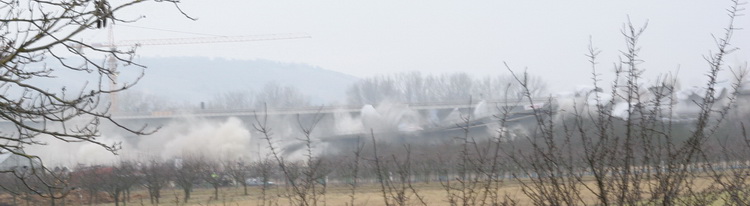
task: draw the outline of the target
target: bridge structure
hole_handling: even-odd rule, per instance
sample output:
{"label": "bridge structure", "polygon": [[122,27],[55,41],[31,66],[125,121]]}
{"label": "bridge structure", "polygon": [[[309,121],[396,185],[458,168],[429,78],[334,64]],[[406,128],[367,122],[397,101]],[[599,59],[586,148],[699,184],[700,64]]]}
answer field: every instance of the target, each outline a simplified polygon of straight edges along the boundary
{"label": "bridge structure", "polygon": [[[372,130],[378,137],[402,141],[444,141],[461,134],[466,126],[475,134],[486,134],[502,127],[515,127],[533,124],[537,121],[534,114],[553,112],[557,109],[556,99],[527,99],[515,101],[506,101],[494,100],[474,102],[442,102],[403,104],[393,103],[385,105],[377,105],[373,107],[383,119],[377,120],[391,125],[391,127]],[[263,110],[204,110],[182,111],[164,111],[145,114],[122,114],[113,116],[115,120],[122,124],[136,127],[144,124],[155,125],[164,125],[172,121],[196,119],[223,120],[231,117],[240,119],[256,135],[252,124],[256,124],[266,118],[285,123],[289,125],[297,126],[318,120],[317,129],[321,134],[317,135],[320,141],[341,144],[354,143],[357,138],[369,136],[371,130],[361,128],[353,130],[342,129],[337,127],[341,121],[362,121],[347,123],[362,123],[364,127],[368,127],[366,120],[370,119],[365,108],[369,105],[349,105],[347,106],[328,106],[293,108],[271,108]],[[337,119],[344,115],[348,118]]]}
{"label": "bridge structure", "polygon": [[[358,138],[370,136],[371,132],[380,138],[401,141],[444,141],[461,134],[466,129],[483,132],[499,128],[502,116],[504,126],[514,126],[534,123],[535,114],[557,111],[556,99],[527,99],[515,101],[502,101],[496,100],[473,102],[447,102],[404,104],[393,103],[385,105],[372,106],[368,105],[326,106],[295,108],[271,108],[260,110],[197,110],[163,111],[144,113],[118,113],[112,114],[112,118],[119,124],[130,128],[140,128],[146,125],[153,127],[168,126],[171,121],[191,121],[196,120],[225,121],[229,118],[239,118],[253,136],[263,136],[253,129],[258,120],[271,119],[276,124],[286,124],[293,127],[317,121],[317,131],[322,131],[316,137],[320,142],[345,145],[355,143]],[[385,130],[367,130],[362,128],[352,131],[341,130],[336,128],[340,121],[362,121],[349,123],[361,124],[367,128],[365,121],[368,115],[365,111],[367,106],[376,110],[383,119],[378,120],[393,125]],[[10,121],[0,119],[0,129],[10,129],[15,127]],[[126,132],[122,130],[120,134],[133,141],[138,141],[139,137]],[[286,145],[285,151],[292,152],[301,145]],[[102,130],[103,136],[108,132],[118,132],[114,130]],[[410,123],[409,127],[402,127],[403,122]],[[343,116],[348,118],[336,119]]]}
{"label": "bridge structure", "polygon": [[[334,114],[347,114],[355,118],[361,117],[364,105],[345,105],[341,106],[316,106],[296,108],[271,108],[256,110],[212,110],[208,109],[186,110],[159,111],[144,113],[112,113],[112,118],[121,124],[134,126],[146,124],[151,125],[164,125],[171,121],[182,119],[209,119],[220,120],[232,117],[238,118],[247,123],[253,123],[258,117],[277,118],[286,118],[291,117],[303,119],[320,118],[322,122],[332,118]],[[509,122],[513,122],[515,117],[528,115],[533,113],[535,109],[546,111],[556,107],[556,99],[524,99],[522,100],[510,101],[494,100],[474,102],[442,102],[420,103],[392,103],[388,105],[416,112],[424,119],[434,118],[443,119],[457,111],[462,115],[474,114],[478,107],[489,112],[485,115],[497,115],[505,112],[509,118]],[[0,128],[11,126],[11,122],[0,118]],[[379,105],[375,105],[375,109],[380,109]],[[471,117],[478,120],[478,117]]]}
{"label": "bridge structure", "polygon": [[[316,116],[324,120],[331,117],[334,114],[348,114],[355,118],[361,116],[364,105],[344,105],[342,106],[316,106],[296,108],[273,108],[250,110],[213,110],[209,109],[187,110],[159,111],[144,113],[117,113],[112,115],[113,119],[126,124],[130,124],[147,123],[153,125],[160,125],[172,120],[190,118],[215,119],[225,119],[231,117],[239,118],[246,122],[254,122],[257,118],[265,116],[271,118],[293,116],[305,119]],[[440,120],[453,112],[458,111],[462,114],[473,114],[478,107],[485,107],[484,110],[492,114],[499,114],[507,111],[508,116],[528,115],[536,109],[546,111],[556,106],[556,99],[523,99],[525,100],[509,101],[494,100],[475,102],[442,102],[420,103],[391,103],[390,106],[396,106],[400,108],[404,108],[419,113],[422,117],[433,116],[437,116]],[[377,104],[374,108],[378,108]]]}
{"label": "bridge structure", "polygon": [[[183,118],[187,116],[201,118],[215,118],[240,117],[262,115],[267,115],[271,116],[278,115],[295,115],[299,114],[303,115],[312,114],[325,114],[345,112],[346,113],[359,113],[364,105],[341,105],[339,106],[313,106],[297,108],[272,108],[256,110],[214,110],[210,109],[188,110],[159,111],[144,113],[122,113],[113,115],[113,118],[119,120],[138,120]],[[473,110],[481,101],[479,102],[442,102],[420,103],[392,103],[395,105],[405,105],[409,108],[416,111],[439,110],[451,110],[457,108],[463,110]],[[496,100],[486,101],[487,106],[502,108],[511,108],[511,110],[525,109],[530,109],[535,106],[544,106],[551,102],[553,105],[556,99],[545,99],[537,98],[530,101],[527,99],[515,101],[506,101]]]}

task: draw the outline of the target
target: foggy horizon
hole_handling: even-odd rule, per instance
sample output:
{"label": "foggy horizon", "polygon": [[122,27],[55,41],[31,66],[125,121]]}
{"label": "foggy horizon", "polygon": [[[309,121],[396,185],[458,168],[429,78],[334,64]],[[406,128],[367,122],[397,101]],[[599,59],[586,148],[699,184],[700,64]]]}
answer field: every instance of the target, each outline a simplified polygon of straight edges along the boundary
{"label": "foggy horizon", "polygon": [[[721,35],[727,21],[725,9],[730,2],[721,1],[668,3],[644,1],[628,2],[605,2],[578,0],[566,2],[547,1],[537,2],[501,2],[483,1],[467,3],[440,1],[423,4],[416,2],[347,3],[343,2],[311,3],[253,2],[232,1],[225,4],[215,4],[207,2],[184,2],[181,6],[187,14],[198,19],[194,22],[177,14],[167,5],[156,4],[152,7],[122,13],[123,18],[145,17],[133,23],[114,25],[114,40],[161,39],[294,33],[308,33],[312,38],[265,41],[185,45],[147,45],[139,47],[137,55],[145,57],[203,57],[236,60],[264,59],[288,63],[307,64],[361,78],[411,71],[437,74],[464,72],[480,76],[491,76],[509,74],[503,63],[507,62],[515,72],[527,71],[541,76],[552,84],[553,92],[573,91],[581,82],[590,83],[592,69],[585,56],[590,42],[601,51],[597,72],[607,81],[621,51],[626,50],[621,30],[628,21],[639,27],[649,23],[640,41],[642,65],[647,79],[655,80],[658,75],[670,73],[675,74],[689,87],[694,82],[702,82],[708,66],[703,57],[714,47],[712,35]],[[737,67],[743,65],[750,58],[745,50],[738,50],[726,58],[726,64]],[[107,30],[92,30],[81,35],[83,42],[106,42]],[[734,37],[732,46],[739,48],[750,48],[750,40],[740,29]],[[750,20],[740,17],[735,27],[742,28],[750,26]],[[232,19],[226,20],[223,13],[232,13]]]}
{"label": "foggy horizon", "polygon": [[129,204],[228,205],[493,205],[750,205],[750,139],[745,125],[750,119],[750,58],[748,3],[740,0],[667,2],[643,0],[621,1],[570,0],[508,1],[403,1],[393,0],[371,1],[329,0],[322,1],[44,0],[10,0],[0,4],[0,138],[0,205],[122,205]]}

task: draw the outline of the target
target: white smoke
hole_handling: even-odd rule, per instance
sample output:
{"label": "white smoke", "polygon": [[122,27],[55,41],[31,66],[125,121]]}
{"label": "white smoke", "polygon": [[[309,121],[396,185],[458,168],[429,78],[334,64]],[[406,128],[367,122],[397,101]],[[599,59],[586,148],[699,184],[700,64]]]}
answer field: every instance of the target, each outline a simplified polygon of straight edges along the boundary
{"label": "white smoke", "polygon": [[[46,165],[60,165],[73,166],[78,163],[89,164],[110,164],[118,161],[120,157],[117,156],[103,147],[99,145],[87,142],[66,142],[47,135],[37,137],[40,142],[44,142],[44,145],[32,145],[24,149],[30,155],[36,155],[40,157]],[[117,144],[123,148],[129,148],[130,146],[121,136],[117,135],[96,137],[96,141],[109,146]],[[117,152],[121,154],[125,151],[123,150]]]}
{"label": "white smoke", "polygon": [[189,118],[173,121],[162,127],[159,131],[151,135],[125,137],[115,130],[103,131],[104,136],[97,137],[96,141],[109,145],[117,143],[121,146],[116,155],[99,145],[87,142],[77,142],[71,143],[58,140],[49,136],[40,136],[39,139],[47,145],[36,145],[26,148],[26,153],[40,156],[46,165],[60,165],[73,166],[77,164],[91,165],[96,164],[112,164],[122,160],[139,160],[155,158],[167,159],[176,158],[186,155],[203,155],[209,158],[217,159],[230,159],[245,158],[254,155],[255,144],[251,142],[251,135],[246,124],[239,119],[231,116],[223,121]]}
{"label": "white smoke", "polygon": [[380,104],[376,108],[371,105],[365,105],[361,111],[361,118],[364,129],[369,130],[371,129],[376,132],[393,132],[398,131],[407,132],[423,130],[422,126],[422,118],[417,112],[409,108],[408,104],[389,103],[385,102]]}
{"label": "white smoke", "polygon": [[489,105],[486,104],[486,101],[482,100],[475,106],[474,113],[472,118],[477,119],[492,116],[493,114],[489,106]]}
{"label": "white smoke", "polygon": [[205,120],[179,122],[168,125],[160,132],[150,137],[143,138],[139,144],[139,148],[152,148],[146,151],[159,152],[161,157],[166,159],[175,157],[179,157],[188,154],[196,154],[208,156],[217,159],[235,159],[241,157],[245,157],[250,155],[251,143],[251,136],[249,131],[241,120],[234,117],[230,117],[225,121],[221,122]]}
{"label": "white smoke", "polygon": [[[363,123],[364,119],[364,108],[361,110],[363,111],[362,115],[358,118],[352,117],[349,112],[341,111],[336,111],[333,113],[334,121],[334,130],[335,134],[350,134],[361,133],[365,132]],[[368,106],[376,113],[377,113],[371,105],[365,105]]]}

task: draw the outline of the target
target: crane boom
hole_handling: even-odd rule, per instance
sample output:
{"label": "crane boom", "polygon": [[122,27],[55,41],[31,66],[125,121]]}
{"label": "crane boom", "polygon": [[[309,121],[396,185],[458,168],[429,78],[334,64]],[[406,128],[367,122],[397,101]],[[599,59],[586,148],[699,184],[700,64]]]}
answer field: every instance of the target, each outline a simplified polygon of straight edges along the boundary
{"label": "crane boom", "polygon": [[303,33],[286,33],[282,34],[270,34],[260,35],[238,36],[227,36],[209,37],[187,38],[154,39],[130,40],[125,40],[112,43],[94,43],[90,45],[96,47],[108,47],[131,46],[154,45],[167,45],[190,44],[226,43],[231,42],[263,41],[292,39],[311,38],[310,35]]}

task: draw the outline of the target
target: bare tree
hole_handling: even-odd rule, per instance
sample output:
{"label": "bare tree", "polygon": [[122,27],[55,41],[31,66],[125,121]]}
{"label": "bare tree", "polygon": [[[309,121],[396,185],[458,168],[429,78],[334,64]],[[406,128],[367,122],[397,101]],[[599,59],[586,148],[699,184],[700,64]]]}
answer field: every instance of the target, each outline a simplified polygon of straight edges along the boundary
{"label": "bare tree", "polygon": [[263,88],[260,92],[256,93],[255,98],[255,109],[261,109],[265,107],[276,108],[289,108],[310,106],[310,98],[304,94],[296,88],[291,86],[283,86],[278,83],[274,82],[268,82]]}
{"label": "bare tree", "polygon": [[213,199],[215,200],[219,200],[218,192],[220,187],[227,183],[227,179],[224,176],[222,166],[219,162],[211,160],[205,158],[201,158],[197,160],[200,161],[200,165],[202,165],[199,170],[201,177],[204,181],[212,186],[214,190],[214,194]]}
{"label": "bare tree", "polygon": [[49,204],[53,206],[57,204],[57,200],[65,197],[70,193],[73,188],[70,184],[71,176],[70,172],[66,169],[57,168],[53,170],[45,168],[31,167],[14,168],[13,171],[8,173],[13,175],[13,177],[20,181],[22,186],[26,187],[26,189],[21,191],[28,191],[28,194],[33,194],[43,198],[49,201]]}
{"label": "bare tree", "polygon": [[[454,141],[458,143],[455,156],[441,157],[446,159],[440,161],[446,163],[448,174],[452,173],[457,177],[453,178],[441,178],[440,182],[447,194],[448,202],[452,205],[507,205],[513,203],[507,197],[503,197],[498,191],[502,185],[503,178],[501,174],[508,170],[504,164],[506,149],[504,143],[510,139],[507,133],[500,131],[497,132],[496,136],[488,138],[476,137],[471,132],[471,123],[475,117],[470,113],[461,116],[462,123],[457,123],[457,127],[461,129],[463,134],[459,136],[454,137]],[[499,110],[495,116],[498,122],[499,128],[504,129],[510,113],[511,107],[507,105],[498,105],[495,107]],[[513,96],[516,94],[508,93],[504,93],[508,96]],[[511,90],[508,84],[506,91]],[[513,99],[516,97],[508,97],[507,98]]]}
{"label": "bare tree", "polygon": [[342,170],[347,172],[346,177],[350,178],[348,184],[350,187],[350,200],[349,205],[355,205],[357,190],[360,186],[359,180],[361,177],[361,161],[363,157],[362,151],[365,145],[362,143],[360,143],[361,139],[359,136],[357,139],[357,145],[352,152],[353,156],[351,161],[342,161],[348,163]]}
{"label": "bare tree", "polygon": [[[252,163],[250,167],[252,174],[256,180],[261,182],[260,185],[261,189],[260,200],[259,205],[274,205],[274,199],[269,197],[268,191],[272,185],[269,184],[271,179],[275,173],[275,169],[274,165],[276,165],[270,158],[265,158]],[[246,180],[243,180],[244,183]]]}
{"label": "bare tree", "polygon": [[5,183],[0,185],[0,194],[7,194],[11,196],[12,200],[11,205],[20,205],[19,201],[19,197],[29,192],[27,187],[24,186],[20,179],[16,178],[16,177],[9,173],[2,173],[0,176],[0,182]]}
{"label": "bare tree", "polygon": [[[733,6],[727,10],[730,21],[723,36],[716,38],[717,51],[705,58],[709,64],[704,95],[693,102],[700,110],[691,121],[679,122],[675,120],[673,110],[674,95],[676,82],[669,78],[662,78],[656,81],[657,89],[650,96],[642,86],[644,81],[642,74],[639,40],[646,27],[638,27],[629,22],[624,25],[622,31],[626,44],[619,62],[615,64],[615,80],[611,86],[612,98],[606,102],[596,102],[595,109],[582,111],[576,109],[560,122],[553,121],[550,114],[536,115],[536,129],[524,137],[525,141],[514,144],[518,151],[510,152],[510,158],[519,169],[514,176],[522,186],[524,194],[536,205],[575,205],[586,204],[609,205],[699,205],[730,204],[743,205],[745,201],[741,196],[746,193],[747,184],[741,174],[747,172],[742,169],[728,165],[743,165],[736,160],[747,161],[746,156],[740,159],[735,154],[742,154],[750,148],[741,146],[731,148],[721,141],[723,124],[739,92],[741,83],[735,83],[725,105],[718,97],[718,75],[724,67],[723,58],[734,50],[730,46],[729,42],[735,30],[734,24],[742,3],[732,0]],[[588,57],[592,64],[594,87],[600,88],[599,78],[596,69],[598,50],[590,46]],[[530,84],[525,75],[517,75],[516,80],[523,88]],[[737,82],[741,82],[746,72],[732,70]],[[615,115],[613,108],[606,106],[616,104],[624,110]],[[534,101],[528,90],[523,97],[530,103]],[[745,141],[736,137],[741,135],[733,134],[736,144]],[[595,200],[587,200],[584,194],[593,194]],[[711,144],[715,140],[721,144]],[[597,97],[596,101],[604,101]]]}
{"label": "bare tree", "polygon": [[[43,145],[47,142],[40,139],[41,136],[52,136],[52,141],[75,142],[87,142],[98,145],[113,152],[118,148],[118,144],[106,144],[94,138],[100,135],[99,126],[106,123],[117,125],[134,134],[146,134],[154,131],[141,128],[127,128],[112,119],[108,104],[101,98],[130,88],[139,78],[133,79],[128,83],[115,82],[114,87],[107,86],[117,72],[113,68],[107,67],[105,62],[96,59],[106,55],[114,63],[132,64],[131,58],[134,53],[134,48],[123,49],[113,48],[98,48],[88,43],[77,40],[84,31],[106,27],[115,23],[128,23],[138,19],[122,19],[115,15],[124,9],[138,6],[143,3],[152,1],[129,1],[119,2],[103,0],[50,1],[45,0],[11,0],[0,3],[3,12],[0,17],[0,76],[0,120],[7,122],[3,131],[0,135],[0,150],[5,150],[34,161],[42,161],[38,157],[18,149],[34,145]],[[69,78],[75,76],[83,76],[92,77],[85,84],[65,83],[57,88],[49,88],[38,82],[54,82],[55,78]],[[180,0],[157,0],[153,2],[165,2],[177,4]],[[41,175],[46,173],[37,172],[32,175]],[[86,54],[82,53],[83,49],[90,51]]]}
{"label": "bare tree", "polygon": [[[548,87],[546,81],[539,76],[528,74],[525,75],[525,84],[528,88],[528,91],[516,81],[513,76],[499,76],[493,79],[486,80],[489,88],[483,91],[482,95],[492,95],[488,98],[510,98],[510,100],[518,100],[524,98],[527,92],[531,96],[536,98],[543,97],[548,94]],[[492,91],[501,89],[505,91]]]}
{"label": "bare tree", "polygon": [[170,165],[170,173],[173,177],[174,183],[182,189],[184,194],[183,198],[183,202],[188,203],[186,202],[190,199],[190,195],[194,187],[202,178],[203,161],[200,161],[202,157],[188,156],[183,156],[183,159],[174,159],[173,165]]}
{"label": "bare tree", "polygon": [[153,94],[149,94],[141,91],[133,90],[128,90],[118,95],[118,112],[125,113],[148,113],[162,111],[172,109],[177,106],[162,97]]}
{"label": "bare tree", "polygon": [[252,109],[256,106],[255,102],[255,97],[253,93],[248,91],[235,91],[233,92],[228,92],[216,95],[212,100],[207,103],[206,109],[217,109],[221,110],[234,109]]}
{"label": "bare tree", "polygon": [[289,161],[279,153],[278,149],[274,144],[274,139],[272,131],[268,124],[267,110],[264,115],[256,115],[255,123],[253,125],[256,130],[263,135],[263,139],[267,142],[272,158],[276,160],[280,170],[286,181],[287,188],[291,194],[287,197],[291,204],[296,205],[316,205],[320,202],[324,203],[324,199],[327,186],[326,176],[329,172],[323,166],[324,160],[314,155],[314,140],[312,137],[313,132],[317,125],[323,117],[318,110],[311,118],[304,120],[297,114],[297,122],[303,136],[297,139],[305,145],[304,161]]}
{"label": "bare tree", "polygon": [[[405,157],[400,158],[393,154],[388,158],[381,158],[377,152],[377,145],[375,142],[374,134],[371,134],[373,142],[373,150],[374,162],[376,167],[377,179],[380,185],[380,189],[384,200],[385,205],[401,205],[399,206],[416,204],[427,205],[423,196],[422,197],[412,183],[413,172],[411,158],[411,149],[409,145],[404,145],[405,153]],[[418,202],[416,202],[411,198],[416,197]]]}
{"label": "bare tree", "polygon": [[251,165],[246,163],[241,160],[233,161],[229,160],[223,162],[223,166],[226,172],[235,182],[243,187],[244,195],[248,195],[248,185],[246,180],[250,178],[250,173]]}
{"label": "bare tree", "polygon": [[136,174],[137,170],[135,163],[123,161],[117,165],[109,167],[100,167],[99,174],[101,181],[102,190],[107,193],[113,198],[115,205],[119,205],[121,201],[124,206],[129,199],[129,191],[132,186],[139,183],[139,176]]}
{"label": "bare tree", "polygon": [[78,165],[74,170],[72,177],[72,183],[77,187],[85,192],[85,197],[89,197],[85,201],[90,205],[97,204],[99,200],[99,192],[103,192],[104,177],[103,173],[109,172],[109,169],[103,166],[99,165],[90,166]]}
{"label": "bare tree", "polygon": [[[475,78],[466,73],[459,73],[436,75],[424,75],[418,72],[408,72],[391,75],[367,78],[350,86],[347,90],[347,96],[349,103],[354,105],[369,104],[378,104],[385,101],[391,101],[407,103],[451,102],[468,100],[471,96],[483,99],[501,99],[507,95],[519,99],[527,92],[515,82],[512,76],[503,75],[494,77]],[[530,94],[535,97],[542,97],[547,94],[547,86],[541,77],[529,75],[528,84]]]}
{"label": "bare tree", "polygon": [[151,160],[141,167],[140,171],[143,175],[143,179],[142,183],[144,187],[148,190],[149,197],[152,204],[159,204],[161,196],[161,189],[167,186],[170,180],[169,170],[168,166],[164,163],[160,162],[156,160]]}

